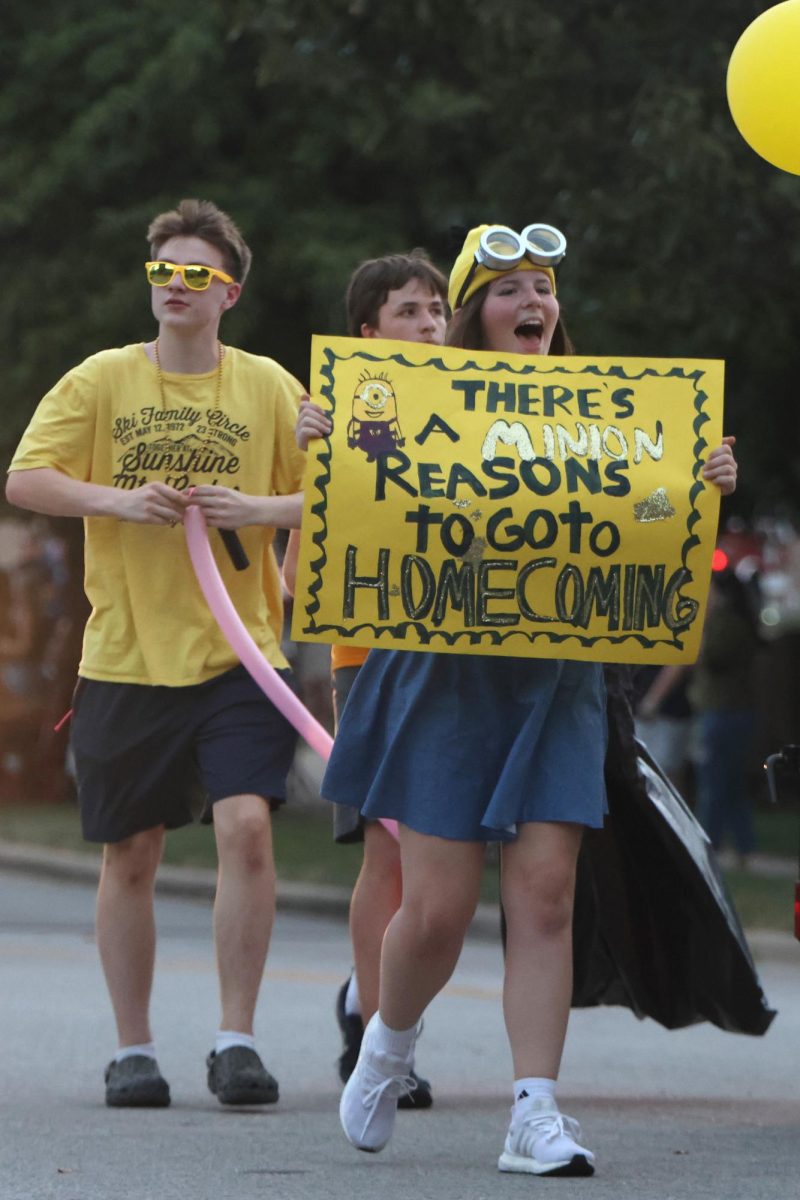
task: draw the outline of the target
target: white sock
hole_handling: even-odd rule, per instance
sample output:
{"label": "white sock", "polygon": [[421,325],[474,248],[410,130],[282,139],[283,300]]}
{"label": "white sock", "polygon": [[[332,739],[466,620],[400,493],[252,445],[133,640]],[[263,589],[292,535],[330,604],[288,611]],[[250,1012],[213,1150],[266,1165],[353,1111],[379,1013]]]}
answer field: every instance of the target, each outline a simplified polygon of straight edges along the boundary
{"label": "white sock", "polygon": [[402,1059],[408,1063],[413,1063],[413,1052],[418,1030],[417,1024],[406,1030],[394,1030],[385,1025],[379,1014],[375,1015],[370,1023],[372,1050]]}
{"label": "white sock", "polygon": [[221,1030],[216,1034],[215,1051],[217,1055],[234,1046],[244,1046],[255,1051],[255,1039],[253,1035],[242,1033],[235,1031]]}
{"label": "white sock", "polygon": [[521,1114],[535,1102],[545,1099],[551,1101],[555,1107],[555,1094],[556,1080],[538,1077],[524,1077],[514,1081],[514,1104],[512,1108],[512,1119]]}
{"label": "white sock", "polygon": [[143,1044],[137,1044],[120,1047],[115,1056],[115,1061],[120,1062],[127,1058],[138,1055],[156,1059],[156,1051],[154,1042]]}
{"label": "white sock", "polygon": [[344,1003],[344,1010],[346,1015],[353,1016],[361,1016],[361,1011],[359,991],[355,971],[353,971],[349,980]]}

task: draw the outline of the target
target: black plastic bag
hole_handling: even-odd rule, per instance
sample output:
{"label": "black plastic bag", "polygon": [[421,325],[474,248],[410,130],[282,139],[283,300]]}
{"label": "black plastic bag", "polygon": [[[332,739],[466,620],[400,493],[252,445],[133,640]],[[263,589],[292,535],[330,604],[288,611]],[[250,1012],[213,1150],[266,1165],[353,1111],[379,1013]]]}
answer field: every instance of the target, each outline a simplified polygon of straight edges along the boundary
{"label": "black plastic bag", "polygon": [[603,829],[586,831],[579,861],[574,924],[574,977],[573,1006],[625,1005],[640,1017],[649,1016],[671,1030],[705,1020],[733,1033],[764,1034],[775,1014],[767,1004],[739,919],[725,889],[708,839],[682,798],[635,736],[625,683],[625,668],[606,668],[609,697],[609,749],[605,770],[610,810]]}

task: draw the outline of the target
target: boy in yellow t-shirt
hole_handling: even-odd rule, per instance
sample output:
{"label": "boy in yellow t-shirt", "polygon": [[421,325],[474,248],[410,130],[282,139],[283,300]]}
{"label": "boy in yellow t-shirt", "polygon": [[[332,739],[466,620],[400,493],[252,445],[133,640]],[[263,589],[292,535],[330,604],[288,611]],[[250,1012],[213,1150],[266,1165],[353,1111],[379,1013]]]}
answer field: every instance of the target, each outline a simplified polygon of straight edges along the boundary
{"label": "boy in yellow t-shirt", "polygon": [[188,505],[200,506],[211,528],[238,529],[251,567],[237,573],[214,534],[215,555],[237,610],[273,667],[288,671],[273,628],[281,615],[269,612],[263,582],[276,574],[271,546],[275,528],[300,525],[303,458],[293,436],[302,386],[274,361],[221,345],[218,334],[222,314],[238,302],[252,253],[231,218],[207,201],[185,200],[150,223],[147,274],[158,335],[153,341],[97,353],[66,374],[41,401],[11,463],[6,495],[11,503],[40,513],[84,518],[85,586],[92,608],[85,634],[74,707],[73,738],[84,837],[105,844],[97,907],[97,941],[119,1033],[119,1049],[106,1071],[106,1103],[112,1106],[166,1106],[170,1091],[158,1068],[148,1014],[155,954],[153,889],[165,831],[191,822],[193,801],[204,794],[211,808],[220,864],[214,919],[222,1010],[217,1041],[207,1061],[209,1087],[223,1104],[275,1102],[279,1088],[254,1049],[253,1017],[274,915],[274,877],[269,810],[283,801],[296,733],[249,678],[222,636],[199,590],[180,526]]}
{"label": "boy in yellow t-shirt", "polygon": [[[351,900],[350,927],[355,969],[337,995],[336,1014],[344,1041],[338,1064],[341,1081],[346,1084],[358,1058],[364,1027],[377,1009],[381,944],[387,926],[399,906],[402,893],[402,881],[399,845],[380,822],[363,819],[357,807],[334,805],[334,839],[342,844],[364,841],[364,858]],[[443,345],[447,318],[447,280],[420,251],[407,255],[397,254],[363,262],[352,274],[345,300],[349,336],[400,340]],[[334,708],[337,725],[353,683],[368,651],[352,645],[333,645],[331,655]],[[297,430],[298,444],[305,450],[311,437],[326,436],[331,424],[321,408],[306,400],[302,401]],[[431,1107],[432,1099],[430,1084],[413,1073],[416,1087],[399,1101],[399,1107],[421,1109]],[[293,591],[299,535],[291,533],[284,565],[284,576],[289,590]]]}

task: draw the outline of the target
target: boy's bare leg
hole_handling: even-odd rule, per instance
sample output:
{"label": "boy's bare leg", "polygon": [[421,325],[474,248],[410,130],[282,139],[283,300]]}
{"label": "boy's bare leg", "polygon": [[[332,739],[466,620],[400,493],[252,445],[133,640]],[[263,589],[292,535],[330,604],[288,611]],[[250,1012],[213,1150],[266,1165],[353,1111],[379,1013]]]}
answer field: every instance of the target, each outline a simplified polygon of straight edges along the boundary
{"label": "boy's bare leg", "polygon": [[240,795],[226,798],[214,804],[214,825],[219,861],[218,885],[214,910],[214,932],[221,1003],[221,1029],[252,1034],[255,1009],[265,964],[275,913],[275,876],[269,804],[261,796]]}
{"label": "boy's bare leg", "polygon": [[154,969],[156,937],[153,901],[155,878],[163,847],[164,827],[160,826],[105,847],[96,904],[96,933],[99,953],[116,1020],[120,1047],[145,1044],[153,1041],[149,1020],[149,1008]]}
{"label": "boy's bare leg", "polygon": [[378,1007],[381,949],[386,928],[400,905],[402,894],[402,881],[399,844],[380,822],[368,821],[364,831],[364,856],[362,866],[352,894],[350,909],[350,928],[362,1021],[366,1025]]}

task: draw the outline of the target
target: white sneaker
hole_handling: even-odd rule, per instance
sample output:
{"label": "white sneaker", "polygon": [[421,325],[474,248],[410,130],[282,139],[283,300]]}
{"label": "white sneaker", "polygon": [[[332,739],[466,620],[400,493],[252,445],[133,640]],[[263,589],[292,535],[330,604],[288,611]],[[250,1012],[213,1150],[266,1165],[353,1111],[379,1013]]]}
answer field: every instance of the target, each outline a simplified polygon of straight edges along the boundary
{"label": "white sneaker", "polygon": [[512,1121],[498,1165],[499,1171],[560,1176],[591,1176],[594,1172],[594,1155],[576,1142],[581,1135],[578,1122],[561,1114],[553,1100],[543,1098],[530,1104]]}
{"label": "white sneaker", "polygon": [[366,1026],[357,1063],[342,1093],[339,1111],[342,1128],[349,1142],[358,1149],[370,1152],[381,1151],[391,1138],[397,1111],[397,1098],[412,1091],[417,1084],[410,1071],[413,1066],[413,1045],[408,1060],[373,1050],[375,1017]]}

